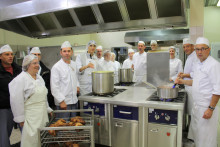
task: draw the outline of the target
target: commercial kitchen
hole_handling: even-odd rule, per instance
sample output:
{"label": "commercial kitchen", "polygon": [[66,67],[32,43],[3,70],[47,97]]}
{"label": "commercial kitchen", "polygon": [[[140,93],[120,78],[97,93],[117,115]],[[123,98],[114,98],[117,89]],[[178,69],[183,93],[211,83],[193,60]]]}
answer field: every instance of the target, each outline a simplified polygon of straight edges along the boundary
{"label": "commercial kitchen", "polygon": [[[120,68],[117,73],[100,71],[97,71],[90,74],[89,78],[92,78],[92,91],[86,94],[77,95],[78,103],[78,108],[75,112],[84,119],[85,126],[71,126],[53,127],[54,135],[50,135],[51,127],[47,127],[55,122],[56,116],[61,112],[56,109],[47,126],[38,129],[41,146],[65,146],[67,142],[77,143],[78,146],[103,147],[195,147],[195,142],[187,137],[191,118],[188,114],[187,109],[189,101],[189,95],[184,85],[180,84],[173,88],[167,88],[174,93],[164,93],[163,88],[157,88],[163,85],[174,86],[174,81],[170,82],[170,49],[175,47],[175,57],[181,61],[184,67],[188,57],[183,48],[185,38],[189,38],[195,44],[198,37],[204,37],[208,39],[211,50],[210,54],[216,61],[220,62],[220,0],[214,0],[98,0],[0,0],[0,47],[9,44],[14,53],[14,62],[21,66],[23,61],[24,57],[30,53],[33,47],[39,47],[41,54],[41,60],[47,68],[51,69],[61,58],[60,49],[65,41],[69,41],[73,50],[72,61],[76,62],[76,57],[87,51],[88,43],[94,40],[96,47],[102,46],[102,57],[107,50],[115,54],[115,60],[122,64],[129,56],[129,49],[133,49],[137,54],[139,50],[138,44],[144,42],[146,55],[146,73],[144,77],[146,80],[139,82],[133,80],[134,72],[132,68],[126,69]],[[10,138],[11,146],[20,146],[21,134],[20,128],[14,127]],[[151,51],[151,45],[152,39],[157,43],[159,50],[155,51]],[[220,129],[218,124],[217,146],[220,146]],[[119,80],[114,82],[115,76]],[[218,102],[216,108],[220,106]]]}

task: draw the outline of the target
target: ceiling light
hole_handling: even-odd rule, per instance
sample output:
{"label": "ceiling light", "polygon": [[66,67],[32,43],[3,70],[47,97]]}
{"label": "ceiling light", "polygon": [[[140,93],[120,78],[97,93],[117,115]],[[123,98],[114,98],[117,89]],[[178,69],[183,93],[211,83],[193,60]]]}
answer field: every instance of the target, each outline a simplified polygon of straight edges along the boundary
{"label": "ceiling light", "polygon": [[218,7],[220,7],[220,0],[219,0],[217,4]]}

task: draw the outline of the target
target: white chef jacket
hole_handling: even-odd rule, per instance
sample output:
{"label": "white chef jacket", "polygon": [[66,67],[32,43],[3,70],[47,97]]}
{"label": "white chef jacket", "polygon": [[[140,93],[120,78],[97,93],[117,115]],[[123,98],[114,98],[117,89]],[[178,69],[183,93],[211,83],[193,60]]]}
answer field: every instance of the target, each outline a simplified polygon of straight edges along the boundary
{"label": "white chef jacket", "polygon": [[76,104],[78,100],[77,97],[77,87],[79,87],[79,84],[77,76],[77,69],[76,64],[75,62],[71,60],[70,64],[65,63],[62,58],[52,67],[51,72],[51,81],[50,79],[51,85],[51,90],[53,97],[54,95],[55,105],[58,106],[64,100],[67,105],[70,104]]}
{"label": "white chef jacket", "polygon": [[[196,64],[195,71],[193,76],[197,76],[195,72],[200,72],[201,77],[199,77],[199,87],[195,87],[194,84],[192,85],[193,87],[193,97],[194,101],[198,102],[200,106],[201,105],[207,107],[209,106],[211,99],[213,94],[218,95],[220,95],[220,63],[213,58],[214,57],[209,56],[206,60],[202,62],[198,61]],[[197,97],[197,93],[199,93],[203,95],[203,97]],[[194,83],[194,77],[193,79],[193,83]]]}
{"label": "white chef jacket", "polygon": [[148,53],[144,52],[141,54],[138,52],[137,52],[133,55],[133,59],[132,63],[134,66],[134,81],[137,82],[145,81],[146,83],[145,79],[147,73],[146,69],[147,71],[147,54]]}
{"label": "white chef jacket", "polygon": [[[97,58],[94,54],[91,58],[89,53],[86,52],[78,55],[77,55],[76,59],[76,63],[78,72],[78,77],[80,85],[80,91],[81,95],[84,95],[88,93],[92,92],[92,78],[91,73],[94,71],[96,71]],[[79,71],[81,67],[88,65],[90,63],[92,63],[94,66],[94,68],[87,68],[81,72]]]}
{"label": "white chef jacket", "polygon": [[118,72],[121,67],[121,64],[117,61],[112,62],[114,63],[115,73],[114,71],[115,74],[114,83],[118,83],[119,82],[118,77]]}
{"label": "white chef jacket", "polygon": [[[35,85],[45,86],[45,83],[42,77],[38,74],[36,76],[36,80],[32,78],[30,74],[27,72],[22,71],[16,78],[15,78],[9,83],[10,101],[11,107],[14,117],[14,121],[18,123],[23,122],[24,122],[25,118],[24,109],[24,104],[28,99],[30,97],[34,94],[35,90]],[[47,109],[48,113],[52,112],[53,111],[49,106],[47,102]]]}
{"label": "white chef jacket", "polygon": [[97,56],[97,61],[99,62],[104,60],[104,57],[98,58]]}
{"label": "white chef jacket", "polygon": [[131,61],[129,57],[128,59],[126,59],[123,63],[123,64],[122,68],[131,68],[132,66],[132,59]]}
{"label": "white chef jacket", "polygon": [[[195,51],[193,51],[190,55],[189,54],[185,63],[184,69],[184,73],[189,74],[190,74],[190,75],[192,78],[193,71],[193,67],[196,62],[198,62],[198,59]],[[184,78],[184,80],[190,80],[191,78]]]}
{"label": "white chef jacket", "polygon": [[114,64],[112,61],[108,61],[104,60],[100,62],[99,62],[97,66],[97,70],[100,71],[114,71],[115,73],[115,69]]}
{"label": "white chef jacket", "polygon": [[217,147],[217,138],[218,118],[219,113],[218,110],[218,106],[213,112],[213,116],[209,119],[204,119],[203,116],[205,111],[207,110],[211,100],[213,94],[218,95],[220,95],[220,63],[213,58],[214,57],[209,56],[206,60],[202,62],[198,61],[194,69],[193,76],[192,92],[193,96],[194,103],[192,111],[192,119],[190,127],[190,129],[192,129],[193,138],[197,147]]}
{"label": "white chef jacket", "polygon": [[177,77],[179,72],[183,72],[182,61],[180,59],[174,58],[175,59],[170,59],[170,78],[174,81],[175,81]]}

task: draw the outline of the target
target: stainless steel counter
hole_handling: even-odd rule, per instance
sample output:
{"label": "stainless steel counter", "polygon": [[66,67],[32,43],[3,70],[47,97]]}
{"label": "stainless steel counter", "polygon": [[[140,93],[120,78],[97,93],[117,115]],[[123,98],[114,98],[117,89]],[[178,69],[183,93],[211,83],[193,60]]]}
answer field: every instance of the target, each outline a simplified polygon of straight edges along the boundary
{"label": "stainless steel counter", "polygon": [[133,106],[142,106],[146,105],[147,101],[145,100],[152,95],[156,90],[154,89],[148,89],[144,87],[120,86],[115,86],[115,88],[122,89],[126,89],[125,91],[113,97],[108,97],[94,96],[90,96],[84,95],[79,97],[78,99],[82,101],[92,102],[97,103],[104,103],[120,105]]}

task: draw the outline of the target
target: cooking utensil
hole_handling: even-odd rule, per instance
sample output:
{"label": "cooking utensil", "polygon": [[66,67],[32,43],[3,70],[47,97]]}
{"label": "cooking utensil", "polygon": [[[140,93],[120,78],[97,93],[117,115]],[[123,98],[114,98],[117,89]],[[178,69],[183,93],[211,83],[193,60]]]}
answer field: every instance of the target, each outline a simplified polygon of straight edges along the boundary
{"label": "cooking utensil", "polygon": [[93,93],[100,95],[108,94],[113,92],[114,90],[114,72],[112,71],[96,71],[92,72],[92,89]]}
{"label": "cooking utensil", "polygon": [[123,68],[119,69],[119,82],[127,83],[128,82],[133,82],[133,72],[131,68]]}
{"label": "cooking utensil", "polygon": [[162,85],[164,86],[161,86],[157,87],[157,94],[159,98],[168,99],[170,99],[177,98],[179,89],[179,87],[176,87],[172,88],[172,86]]}

